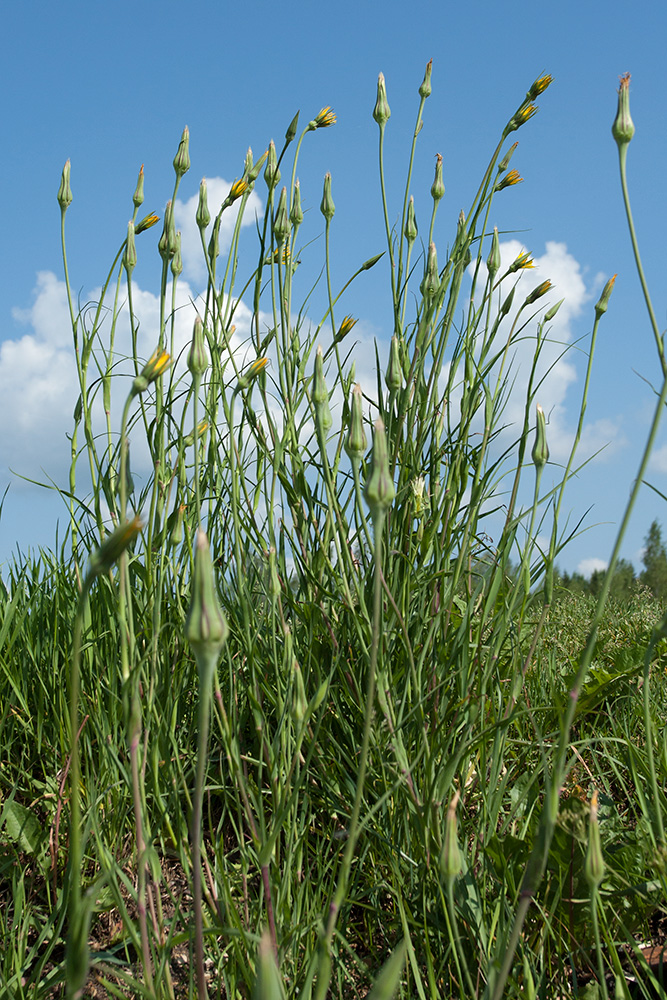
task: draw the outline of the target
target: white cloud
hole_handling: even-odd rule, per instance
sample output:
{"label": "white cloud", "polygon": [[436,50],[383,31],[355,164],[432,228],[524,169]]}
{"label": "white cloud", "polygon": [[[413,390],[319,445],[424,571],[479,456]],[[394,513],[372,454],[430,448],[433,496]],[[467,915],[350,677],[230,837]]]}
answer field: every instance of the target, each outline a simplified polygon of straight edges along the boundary
{"label": "white cloud", "polygon": [[608,562],[597,557],[589,557],[580,561],[577,567],[577,571],[587,579],[596,571],[602,571],[607,570]]}
{"label": "white cloud", "polygon": [[[181,250],[185,276],[200,284],[205,279],[207,270],[200,234],[196,221],[196,215],[199,197],[198,192],[184,203],[177,198],[174,209],[174,220],[176,228],[181,231]],[[230,189],[231,183],[219,177],[207,178],[207,200],[212,219],[214,219]],[[219,238],[220,253],[225,254],[229,248],[237,218],[241,200],[238,200],[222,214]],[[256,218],[261,218],[263,214],[263,205],[257,193],[253,191],[248,197],[242,221],[242,227],[253,225]],[[212,223],[206,231],[205,240],[207,248],[212,230]]]}

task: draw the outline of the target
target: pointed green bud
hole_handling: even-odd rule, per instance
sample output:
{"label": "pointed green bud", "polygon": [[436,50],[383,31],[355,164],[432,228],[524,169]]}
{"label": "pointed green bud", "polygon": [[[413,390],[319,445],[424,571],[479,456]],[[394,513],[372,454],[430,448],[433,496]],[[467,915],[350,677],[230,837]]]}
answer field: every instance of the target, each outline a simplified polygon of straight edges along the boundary
{"label": "pointed green bud", "polygon": [[378,262],[384,255],[385,251],[372,257],[363,263],[360,268],[360,271],[368,270],[375,266]]}
{"label": "pointed green bud", "polygon": [[444,195],[445,191],[445,187],[443,177],[443,159],[442,155],[438,153],[436,156],[435,177],[431,189],[431,194],[436,205]]}
{"label": "pointed green bud", "polygon": [[144,201],[144,166],[142,163],[139,173],[137,183],[133,197],[133,205],[138,209]]}
{"label": "pointed green bud", "polygon": [[362,395],[361,385],[356,384],[353,389],[350,405],[349,428],[344,444],[345,450],[352,462],[359,462],[366,453],[367,441],[364,429]]}
{"label": "pointed green bud", "polygon": [[189,128],[186,126],[183,131],[177,152],[173,162],[173,166],[176,174],[179,179],[183,177],[190,167],[189,144]]}
{"label": "pointed green bud", "polygon": [[282,590],[276,563],[276,550],[273,546],[269,548],[268,556],[269,566],[269,595],[273,603],[280,598]]}
{"label": "pointed green bud", "polygon": [[123,259],[123,263],[128,276],[131,276],[133,270],[137,262],[137,254],[136,250],[134,225],[131,220],[128,224],[128,230],[126,244]]}
{"label": "pointed green bud", "polygon": [[561,299],[546,312],[544,316],[544,321],[549,322],[554,319],[565,299]]}
{"label": "pointed green bud", "polygon": [[208,352],[206,346],[203,322],[200,317],[196,317],[194,324],[191,345],[187,360],[187,365],[190,372],[195,376],[200,376],[207,370],[209,362]]}
{"label": "pointed green bud", "polygon": [[312,399],[317,409],[318,406],[328,402],[329,396],[326,386],[323,369],[323,353],[321,345],[318,345],[315,362],[313,390],[312,393]]}
{"label": "pointed green bud", "polygon": [[135,515],[132,519],[122,523],[112,532],[108,534],[100,546],[91,556],[88,576],[94,576],[108,572],[121,555],[133,542],[143,527],[142,521],[139,515]]}
{"label": "pointed green bud", "polygon": [[511,290],[502,304],[500,308],[499,314],[501,318],[505,317],[509,312],[512,306],[516,285]]}
{"label": "pointed green bud", "polygon": [[207,198],[207,183],[205,178],[200,182],[198,205],[196,215],[196,223],[201,233],[203,233],[210,223],[211,219]]}
{"label": "pointed green bud", "polygon": [[425,298],[431,298],[435,296],[440,286],[440,279],[439,275],[436,248],[434,243],[430,243],[428,250],[426,271],[420,287],[420,291]]}
{"label": "pointed green bud", "polygon": [[512,144],[507,152],[503,158],[500,162],[498,166],[498,172],[500,173],[504,172],[507,168],[518,145],[518,140]]}
{"label": "pointed green bud", "polygon": [[434,60],[430,59],[426,66],[425,75],[422,83],[419,89],[419,95],[425,99],[429,97],[432,91],[431,84],[432,64]]}
{"label": "pointed green bud", "polygon": [[219,234],[221,221],[221,217],[217,215],[213,228],[208,247],[208,254],[211,265],[213,267],[215,261],[219,254]]}
{"label": "pointed green bud", "polygon": [[613,290],[617,275],[615,273],[606,283],[599,299],[595,307],[596,319],[602,316],[607,310],[610,297]]}
{"label": "pointed green bud", "polygon": [[264,172],[264,179],[270,191],[277,186],[280,180],[281,174],[277,164],[277,156],[274,142],[271,140],[268,148],[266,160],[266,166]]}
{"label": "pointed green bud", "polygon": [[492,284],[501,264],[501,259],[498,233],[498,229],[494,226],[491,249],[486,262],[491,284]]}
{"label": "pointed green bud", "polygon": [[73,198],[70,183],[71,162],[68,158],[62,170],[61,180],[57,196],[57,199],[61,208],[61,212],[65,213],[67,209],[72,202]]}
{"label": "pointed green bud", "polygon": [[384,74],[380,73],[378,77],[376,104],[373,113],[373,117],[380,127],[383,130],[391,114],[387,99]]}
{"label": "pointed green bud", "polygon": [[541,405],[537,404],[536,409],[536,431],[535,442],[532,451],[532,461],[538,470],[542,469],[549,459],[549,451],[546,434],[546,421],[544,412]]}
{"label": "pointed green bud", "polygon": [[[268,159],[269,151],[267,148],[265,151],[257,162],[253,164],[252,159],[252,152],[249,147],[246,157],[246,169],[244,175],[248,183],[249,189],[252,189],[254,183],[259,175],[262,167]],[[250,169],[247,165],[250,159]],[[275,158],[275,146],[274,148],[274,160]],[[275,184],[279,182],[279,177]]]}
{"label": "pointed green bud", "polygon": [[589,825],[589,836],[584,868],[585,878],[591,890],[597,889],[604,878],[605,865],[602,852],[598,816],[598,794],[596,789],[591,799]]}
{"label": "pointed green bud", "polygon": [[288,238],[290,231],[290,222],[288,217],[287,204],[287,188],[283,187],[280,197],[278,207],[275,214],[273,229],[275,239],[279,246],[283,244]]}
{"label": "pointed green bud", "polygon": [[158,244],[158,249],[160,254],[164,261],[170,260],[176,250],[176,241],[175,228],[173,218],[173,209],[171,200],[167,202],[165,209],[163,224],[163,231]]}
{"label": "pointed green bud", "polygon": [[181,249],[181,232],[177,230],[175,235],[176,239],[176,247],[174,255],[171,261],[170,268],[174,279],[178,278],[183,271],[183,267]]}
{"label": "pointed green bud", "polygon": [[458,840],[456,811],[460,795],[457,789],[449,804],[445,824],[445,836],[440,858],[440,870],[443,877],[447,882],[452,882],[461,873],[463,866]]}
{"label": "pointed green bud", "polygon": [[292,208],[290,214],[290,221],[295,228],[302,224],[304,216],[301,205],[300,186],[299,180],[297,177],[294,188],[293,195]]}
{"label": "pointed green bud", "polygon": [[228,627],[218,600],[209,545],[206,534],[199,528],[196,538],[191,602],[185,625],[185,635],[195,655],[201,685],[210,684],[222,649],[228,634]]}
{"label": "pointed green bud", "polygon": [[402,374],[399,349],[399,341],[397,336],[393,335],[391,341],[388,367],[385,376],[385,381],[387,386],[391,392],[396,392],[401,388],[402,382]]}
{"label": "pointed green bud", "polygon": [[630,115],[629,96],[630,74],[626,73],[620,79],[620,86],[618,90],[618,97],[617,114],[612,126],[612,134],[620,150],[630,142],[635,132],[635,128]]}
{"label": "pointed green bud", "polygon": [[364,494],[374,520],[383,515],[391,504],[395,496],[395,486],[390,472],[386,438],[383,420],[379,419],[374,423],[373,445],[370,474],[365,486]]}
{"label": "pointed green bud", "polygon": [[288,144],[292,142],[295,138],[297,133],[299,116],[300,112],[298,110],[290,123],[287,130],[285,134],[285,140]]}
{"label": "pointed green bud", "polygon": [[412,195],[409,200],[404,234],[410,248],[418,236],[418,229],[415,215],[414,204],[414,198]]}
{"label": "pointed green bud", "polygon": [[324,179],[323,196],[320,209],[326,220],[330,222],[334,215],[335,211],[335,205],[332,198],[331,189],[331,174],[327,172]]}

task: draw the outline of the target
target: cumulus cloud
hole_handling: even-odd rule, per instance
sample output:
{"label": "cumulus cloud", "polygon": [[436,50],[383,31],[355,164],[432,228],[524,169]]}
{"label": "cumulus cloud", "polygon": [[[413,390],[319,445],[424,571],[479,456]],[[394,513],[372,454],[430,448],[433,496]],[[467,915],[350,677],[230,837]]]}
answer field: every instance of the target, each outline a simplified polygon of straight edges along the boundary
{"label": "cumulus cloud", "polygon": [[[174,208],[174,220],[176,228],[181,231],[181,245],[184,273],[188,278],[196,283],[200,283],[205,279],[207,272],[199,230],[196,223],[196,215],[199,197],[198,192],[185,202],[177,199]],[[231,187],[231,183],[220,177],[207,178],[207,198],[211,218],[215,218]],[[240,199],[222,214],[219,238],[220,253],[225,254],[229,249],[241,202]],[[255,219],[263,216],[263,206],[259,195],[253,190],[247,200],[242,221],[242,228],[255,224]],[[205,238],[207,247],[212,229],[212,222],[206,231]]]}
{"label": "cumulus cloud", "polygon": [[585,558],[578,563],[577,571],[586,578],[590,578],[593,573],[599,571],[607,570],[608,562],[602,559],[595,557],[588,557],[590,558]]}

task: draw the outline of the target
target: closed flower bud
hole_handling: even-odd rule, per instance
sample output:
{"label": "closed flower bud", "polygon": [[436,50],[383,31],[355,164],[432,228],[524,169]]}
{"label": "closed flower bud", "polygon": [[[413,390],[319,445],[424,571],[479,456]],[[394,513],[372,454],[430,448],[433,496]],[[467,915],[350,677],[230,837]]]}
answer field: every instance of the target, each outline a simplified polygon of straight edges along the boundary
{"label": "closed flower bud", "polygon": [[401,388],[402,382],[402,374],[400,358],[398,337],[395,335],[391,338],[389,361],[385,377],[386,384],[390,391],[396,392]]}
{"label": "closed flower bud", "polygon": [[322,201],[320,207],[322,213],[327,221],[330,222],[334,215],[335,211],[335,205],[332,198],[331,189],[331,175],[328,171],[325,175]]}
{"label": "closed flower bud", "polygon": [[598,318],[607,311],[609,300],[614,287],[615,281],[617,276],[615,273],[606,283],[599,299],[595,307],[595,313],[597,318]]}
{"label": "closed flower bud", "polygon": [[127,273],[130,277],[137,262],[137,255],[135,241],[135,234],[134,225],[131,220],[128,224],[128,231],[125,249],[123,257],[123,263]]}
{"label": "closed flower bud", "polygon": [[189,130],[186,125],[182,134],[177,153],[174,159],[173,164],[176,174],[179,179],[190,169],[189,144]]}
{"label": "closed flower bud", "polygon": [[187,363],[188,368],[191,373],[196,376],[200,376],[205,372],[208,367],[209,361],[208,352],[206,347],[203,322],[200,317],[196,317],[194,323],[192,340],[190,350],[188,354]]}
{"label": "closed flower bud", "polygon": [[[244,175],[251,190],[259,174],[263,165],[268,158],[269,150],[265,150],[265,151],[257,162],[253,164],[252,159],[252,153],[250,147],[246,157],[246,166]],[[248,167],[248,160],[250,160],[250,167]],[[274,159],[275,157],[275,146],[274,148]]]}
{"label": "closed flower bud", "polygon": [[619,148],[620,149],[628,144],[633,137],[635,129],[630,115],[629,96],[630,74],[626,73],[620,79],[620,86],[618,90],[618,97],[617,114],[612,126],[612,134]]}
{"label": "closed flower bud", "polygon": [[163,225],[163,231],[158,244],[158,249],[160,254],[164,261],[170,260],[176,250],[176,241],[172,202],[168,200],[165,210]]}
{"label": "closed flower bud", "polygon": [[491,249],[487,259],[487,268],[492,284],[501,264],[501,259],[499,243],[498,231],[497,227],[494,226]]}
{"label": "closed flower bud", "polygon": [[425,75],[422,83],[419,89],[419,95],[425,99],[429,97],[432,91],[431,84],[431,77],[433,60],[430,59],[426,66]]}
{"label": "closed flower bud", "polygon": [[598,817],[598,794],[596,789],[592,797],[590,807],[589,832],[588,844],[584,868],[584,872],[587,883],[592,890],[597,888],[603,880],[605,868],[601,845]]}
{"label": "closed flower bud", "polygon": [[395,486],[390,472],[384,424],[380,418],[374,423],[373,445],[370,474],[365,485],[364,494],[374,520],[384,514],[391,504],[395,496]]}
{"label": "closed flower bud", "polygon": [[132,387],[132,394],[135,395],[145,391],[150,383],[158,379],[171,365],[171,358],[168,352],[163,349],[156,349],[137,377],[134,379]]}
{"label": "closed flower bud", "polygon": [[277,156],[274,141],[270,141],[266,159],[266,166],[264,172],[264,179],[270,191],[277,186],[280,180],[281,175],[277,163]]}
{"label": "closed flower bud", "polygon": [[461,873],[463,866],[461,854],[458,842],[456,811],[459,799],[458,789],[448,806],[445,824],[445,836],[440,859],[440,870],[443,877],[447,882],[452,882]]}
{"label": "closed flower bud", "polygon": [[537,403],[536,412],[536,431],[535,442],[532,451],[532,461],[538,470],[542,469],[549,459],[549,452],[546,435],[546,421],[544,412],[541,406]]}
{"label": "closed flower bud", "polygon": [[209,422],[205,419],[202,419],[192,431],[183,438],[183,445],[187,448],[192,446],[196,440],[201,440],[209,426]]}
{"label": "closed flower bud", "polygon": [[384,74],[380,73],[378,77],[376,104],[373,113],[373,118],[383,130],[391,114],[387,99]]}
{"label": "closed flower bud", "polygon": [[323,354],[321,345],[318,345],[315,362],[314,381],[312,395],[312,400],[316,405],[328,401],[329,397],[325,382],[323,368]]}
{"label": "closed flower bud", "polygon": [[292,208],[290,214],[290,220],[293,226],[296,227],[300,226],[303,221],[304,216],[301,205],[300,188],[300,184],[297,177],[294,188],[293,195]]}
{"label": "closed flower bud", "polygon": [[144,201],[144,167],[142,163],[139,173],[137,183],[133,197],[133,205],[138,209]]}
{"label": "closed flower bud", "polygon": [[101,545],[92,555],[90,560],[89,575],[94,576],[108,572],[121,555],[132,543],[143,527],[142,521],[139,515],[135,515],[132,519],[121,524],[105,538]]}
{"label": "closed flower bud", "polygon": [[207,228],[210,223],[211,219],[207,198],[207,183],[205,177],[200,184],[198,204],[196,215],[196,224],[202,233]]}
{"label": "closed flower bud", "polygon": [[512,306],[516,286],[514,286],[502,304],[499,311],[501,318],[506,316],[509,312]]}
{"label": "closed flower bud", "polygon": [[368,270],[375,266],[375,265],[384,255],[384,251],[372,257],[363,263],[360,268],[360,271]]}
{"label": "closed flower bud", "polygon": [[440,280],[438,268],[436,248],[434,243],[430,243],[428,250],[426,272],[420,287],[420,291],[425,298],[432,298],[437,293],[440,284]]}
{"label": "closed flower bud", "polygon": [[271,546],[268,553],[269,567],[269,593],[272,601],[276,601],[280,598],[282,590],[276,563],[276,548]]}
{"label": "closed flower bud", "polygon": [[290,222],[288,217],[287,204],[287,190],[284,186],[281,193],[277,210],[276,210],[273,230],[276,241],[279,245],[283,244],[288,238],[290,230]]}
{"label": "closed flower bud", "polygon": [[73,198],[70,183],[71,162],[68,158],[62,170],[61,180],[57,196],[58,201],[62,212],[64,213],[72,202]]}
{"label": "closed flower bud", "polygon": [[414,206],[414,198],[411,196],[409,200],[404,234],[409,246],[412,246],[418,235],[418,229],[416,221]]}
{"label": "closed flower bud", "polygon": [[213,572],[210,549],[206,534],[199,528],[196,538],[191,602],[185,625],[185,635],[195,655],[201,684],[210,683],[221,651],[227,638],[228,630],[227,624],[218,600]]}
{"label": "closed flower bud", "polygon": [[529,305],[532,304],[545,294],[551,289],[552,285],[551,281],[547,279],[534,288],[528,295],[525,301],[525,305]]}
{"label": "closed flower bud", "polygon": [[286,143],[291,143],[296,136],[298,127],[298,121],[300,112],[298,110],[290,123],[285,134],[285,139]]}
{"label": "closed flower bud", "polygon": [[516,149],[518,145],[518,142],[514,142],[498,165],[498,172],[500,173],[504,172],[507,168]]}
{"label": "closed flower bud", "polygon": [[181,249],[181,232],[176,230],[176,249],[171,261],[170,268],[174,278],[178,278],[183,271],[183,267]]}
{"label": "closed flower bud", "polygon": [[436,164],[434,181],[431,188],[431,192],[434,202],[438,203],[440,199],[444,196],[445,188],[443,177],[443,159],[442,155],[438,153],[436,156]]}
{"label": "closed flower bud", "polygon": [[219,234],[221,221],[221,217],[218,215],[214,223],[208,247],[208,255],[212,266],[219,255]]}
{"label": "closed flower bud", "polygon": [[355,384],[353,391],[350,405],[349,428],[344,444],[345,450],[352,462],[359,462],[365,454],[367,446],[367,440],[364,427],[362,404],[362,390],[360,384]]}
{"label": "closed flower bud", "polygon": [[529,103],[533,101],[542,93],[546,90],[553,80],[552,75],[546,74],[536,79],[526,95],[526,102]]}

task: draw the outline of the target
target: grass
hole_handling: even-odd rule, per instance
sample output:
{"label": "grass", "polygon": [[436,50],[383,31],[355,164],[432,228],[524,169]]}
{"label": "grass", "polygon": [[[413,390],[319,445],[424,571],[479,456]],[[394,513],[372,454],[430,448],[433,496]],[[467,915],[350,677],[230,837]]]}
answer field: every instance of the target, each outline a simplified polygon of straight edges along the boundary
{"label": "grass", "polygon": [[[356,382],[352,317],[342,315],[345,289],[332,288],[328,239],[336,217],[329,174],[322,193],[324,315],[310,320],[320,291],[301,282],[303,195],[295,179],[301,144],[336,118],[325,108],[299,132],[296,116],[281,147],[251,158],[214,217],[202,182],[197,218],[208,275],[207,289],[191,306],[192,340],[181,349],[176,303],[182,264],[171,208],[190,161],[187,129],[174,159],[175,184],[162,221],[159,335],[144,354],[133,281],[156,216],[139,221],[144,172],[133,195],[134,215],[95,305],[81,310],[69,299],[79,383],[71,442],[68,539],[58,548],[9,563],[0,590],[2,801],[0,817],[0,983],[7,996],[276,997],[462,997],[630,996],[631,973],[645,997],[658,980],[641,950],[665,895],[664,641],[660,607],[641,594],[621,613],[606,597],[627,521],[623,521],[599,600],[558,596],[555,562],[572,533],[560,523],[585,411],[597,329],[609,304],[613,278],[596,304],[575,446],[563,470],[548,464],[548,428],[538,398],[550,364],[550,282],[524,291],[529,252],[502,269],[493,203],[519,177],[510,167],[513,133],[527,124],[550,77],[537,79],[504,128],[467,214],[462,213],[437,263],[443,162],[437,160],[428,216],[428,240],[420,252],[411,174],[431,82],[430,63],[421,86],[405,188],[395,204],[385,188],[383,164],[391,114],[382,75],[375,105],[386,252],[350,268],[351,282],[373,267],[386,268],[394,338],[374,381]],[[254,185],[264,183],[266,204],[251,262],[241,252],[241,220]],[[73,202],[67,163],[59,192],[67,288],[66,219]],[[222,215],[238,209],[228,254],[218,253]],[[619,96],[621,168],[625,179],[627,84]],[[667,392],[665,382],[637,480],[639,488]],[[522,390],[522,421],[508,428],[504,413]],[[515,370],[517,345],[532,358],[521,380]]]}

